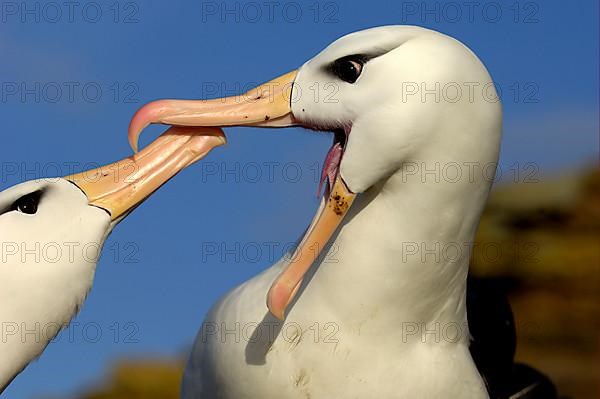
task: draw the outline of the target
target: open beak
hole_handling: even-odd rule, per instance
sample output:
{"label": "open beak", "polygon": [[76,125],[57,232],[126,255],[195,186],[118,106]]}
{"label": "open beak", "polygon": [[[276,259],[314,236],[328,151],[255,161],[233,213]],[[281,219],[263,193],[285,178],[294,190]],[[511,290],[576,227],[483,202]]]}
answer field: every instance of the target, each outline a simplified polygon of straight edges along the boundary
{"label": "open beak", "polygon": [[130,157],[106,166],[64,177],[80,188],[87,195],[90,206],[96,206],[105,210],[111,215],[111,221],[115,222],[119,221],[171,178],[183,169],[206,156],[212,149],[225,143],[225,137],[221,129],[213,128],[172,127],[142,151]]}
{"label": "open beak", "polygon": [[267,306],[272,314],[282,321],[285,316],[285,311],[294,298],[307,272],[326,246],[330,239],[341,223],[351,206],[356,195],[348,189],[342,178],[338,175],[329,194],[326,202],[321,207],[291,258],[290,262],[284,269],[271,286],[267,295]]}
{"label": "open beak", "polygon": [[[147,104],[137,111],[131,121],[128,135],[131,146],[136,151],[139,136],[142,130],[151,123],[156,123],[180,126],[242,126],[283,127],[300,125],[291,112],[292,88],[297,71],[292,71],[239,96],[207,100],[159,100]],[[329,187],[326,191],[327,199],[315,217],[296,250],[289,263],[273,283],[267,295],[267,305],[270,312],[279,319],[284,319],[286,310],[294,298],[307,272],[321,253],[347,213],[356,195],[350,191],[339,174],[339,166],[344,148],[335,143],[325,163],[323,178],[329,179]]]}

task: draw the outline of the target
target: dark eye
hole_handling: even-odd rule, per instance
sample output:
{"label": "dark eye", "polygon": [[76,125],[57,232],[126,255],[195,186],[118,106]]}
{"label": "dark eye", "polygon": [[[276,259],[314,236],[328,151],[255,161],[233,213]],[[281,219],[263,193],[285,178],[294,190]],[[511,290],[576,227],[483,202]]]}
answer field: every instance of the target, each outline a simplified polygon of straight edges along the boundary
{"label": "dark eye", "polygon": [[26,195],[20,198],[13,203],[11,210],[20,212],[26,214],[36,214],[42,193],[41,191],[37,191]]}
{"label": "dark eye", "polygon": [[356,55],[352,55],[341,58],[333,62],[330,67],[332,72],[338,77],[342,80],[351,84],[355,82],[359,77],[362,71],[364,63],[363,57]]}

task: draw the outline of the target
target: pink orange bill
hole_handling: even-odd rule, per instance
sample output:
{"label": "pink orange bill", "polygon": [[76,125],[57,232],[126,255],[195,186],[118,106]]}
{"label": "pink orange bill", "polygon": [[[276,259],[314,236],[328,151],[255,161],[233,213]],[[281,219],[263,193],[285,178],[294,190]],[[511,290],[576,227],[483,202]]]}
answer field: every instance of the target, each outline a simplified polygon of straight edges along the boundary
{"label": "pink orange bill", "polygon": [[241,95],[230,97],[207,100],[159,100],[146,104],[136,112],[130,123],[128,134],[129,143],[136,152],[138,148],[138,140],[142,130],[150,124],[154,123],[181,126],[246,126],[278,127],[293,126],[295,122],[291,112],[291,96],[293,83],[298,71],[292,71],[257,87]]}
{"label": "pink orange bill", "polygon": [[338,175],[329,194],[326,202],[307,231],[288,264],[272,285],[267,295],[267,306],[272,314],[280,320],[285,319],[285,311],[291,303],[300,287],[305,275],[326,246],[332,236],[343,220],[357,195],[349,190],[340,175]]}
{"label": "pink orange bill", "polygon": [[[208,100],[160,100],[147,104],[137,111],[131,121],[128,134],[130,145],[137,151],[138,139],[142,130],[151,123],[169,124],[179,126],[237,126],[282,127],[298,125],[291,111],[292,89],[297,71],[292,71],[239,96]],[[327,178],[335,180],[323,208],[316,217],[296,251],[291,261],[272,285],[267,295],[267,307],[274,316],[283,319],[287,308],[294,298],[307,272],[327,244],[347,213],[355,197],[336,171],[327,171]],[[341,157],[341,147],[337,156]]]}
{"label": "pink orange bill", "polygon": [[130,157],[109,165],[65,177],[80,188],[87,196],[90,205],[100,207],[110,213],[112,221],[117,221],[142,202],[171,178],[183,169],[207,155],[213,148],[222,145],[226,142],[223,132],[218,128],[206,128],[172,127],[142,151]]}

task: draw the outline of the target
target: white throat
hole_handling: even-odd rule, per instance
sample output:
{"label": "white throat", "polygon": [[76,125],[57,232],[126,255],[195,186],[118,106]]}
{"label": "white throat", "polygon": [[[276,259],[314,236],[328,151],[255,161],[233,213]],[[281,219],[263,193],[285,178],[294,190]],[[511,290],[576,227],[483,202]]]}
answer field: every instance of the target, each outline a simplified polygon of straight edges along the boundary
{"label": "white throat", "polygon": [[436,172],[432,161],[409,161],[385,181],[375,185],[357,198],[345,222],[317,262],[288,319],[312,320],[317,313],[325,314],[325,318],[339,323],[369,321],[363,325],[363,334],[368,329],[379,335],[381,331],[396,332],[406,323],[424,325],[456,323],[465,326],[464,340],[467,340],[465,298],[466,280],[472,245],[481,212],[487,198],[491,182],[478,168],[470,166],[473,177],[455,182],[445,181],[449,176],[441,175],[442,169]]}
{"label": "white throat", "polygon": [[8,212],[0,215],[0,241],[2,245],[2,261],[0,265],[0,319],[2,323],[2,334],[0,347],[0,391],[34,359],[38,357],[59,331],[65,327],[76,314],[91,289],[96,267],[97,257],[110,230],[110,218],[105,211],[88,205],[87,197],[77,188],[64,179],[26,182],[0,193],[0,199],[10,199],[18,197],[24,193],[41,188],[45,190],[44,197],[35,215],[27,215],[16,212]]}

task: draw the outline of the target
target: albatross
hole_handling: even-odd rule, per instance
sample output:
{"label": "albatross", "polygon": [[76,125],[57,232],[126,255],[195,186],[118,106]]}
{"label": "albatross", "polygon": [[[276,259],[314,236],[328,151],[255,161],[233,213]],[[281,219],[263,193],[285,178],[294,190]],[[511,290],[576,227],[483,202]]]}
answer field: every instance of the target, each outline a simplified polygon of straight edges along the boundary
{"label": "albatross", "polygon": [[[486,384],[469,350],[470,336],[467,321],[466,294],[470,247],[493,180],[481,168],[497,165],[503,113],[492,79],[482,62],[463,43],[443,34],[415,26],[386,26],[355,32],[337,40],[299,68],[239,96],[208,100],[158,100],[142,106],[130,121],[129,140],[135,150],[141,130],[152,123],[182,126],[237,126],[270,127],[301,126],[311,130],[333,132],[334,142],[326,157],[321,184],[326,183],[321,204],[313,220],[293,250],[268,269],[226,294],[208,313],[197,336],[182,381],[183,398],[238,399],[271,398],[285,399],[356,398],[489,398]],[[336,93],[330,98],[315,98],[310,88],[334,85]],[[435,171],[450,165],[459,167],[460,177],[440,178]],[[440,251],[452,247],[451,256]],[[415,167],[430,173],[415,173]]]}
{"label": "albatross", "polygon": [[225,139],[220,129],[177,128],[171,128],[141,152],[129,158],[100,168],[60,178],[35,180],[22,183],[0,192],[0,241],[2,245],[2,262],[0,266],[0,319],[2,323],[2,339],[0,343],[0,394],[32,360],[40,356],[48,344],[70,321],[83,303],[92,286],[97,261],[101,247],[113,228],[153,192],[182,169],[202,158],[213,148],[224,143]]}

